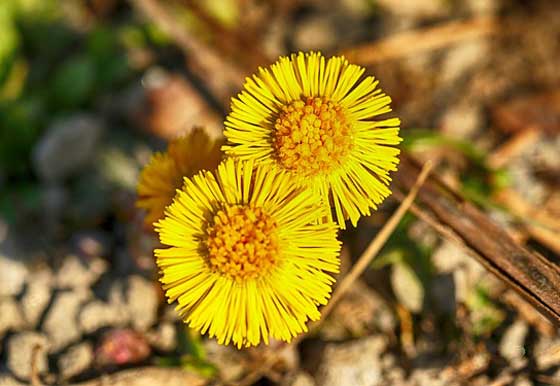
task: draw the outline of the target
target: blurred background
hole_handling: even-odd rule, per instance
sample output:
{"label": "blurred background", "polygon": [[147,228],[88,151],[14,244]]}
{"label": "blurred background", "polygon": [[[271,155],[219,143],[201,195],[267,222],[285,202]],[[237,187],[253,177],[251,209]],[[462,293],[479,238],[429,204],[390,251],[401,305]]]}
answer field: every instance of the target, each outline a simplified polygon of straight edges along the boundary
{"label": "blurred background", "polygon": [[[100,377],[113,384],[219,384],[237,381],[256,370],[266,349],[238,351],[190,333],[164,301],[151,253],[158,240],[142,227],[142,215],[133,207],[138,173],[154,151],[165,149],[166,141],[196,126],[204,125],[212,135],[219,136],[231,96],[238,93],[245,76],[293,51],[321,50],[325,55],[343,54],[379,79],[381,88],[393,98],[394,114],[402,119],[403,149],[420,160],[436,161],[435,175],[480,208],[519,242],[556,263],[560,255],[560,35],[560,2],[539,0],[168,0],[1,0],[0,5],[0,385],[98,384]],[[288,352],[257,384],[302,386],[325,385],[512,385],[519,386],[560,384],[560,340],[553,325],[477,263],[465,249],[440,236],[429,225],[409,213],[363,277],[351,289],[319,331]],[[361,220],[358,228],[343,232],[343,269],[348,269],[399,203],[393,196],[376,213]]]}

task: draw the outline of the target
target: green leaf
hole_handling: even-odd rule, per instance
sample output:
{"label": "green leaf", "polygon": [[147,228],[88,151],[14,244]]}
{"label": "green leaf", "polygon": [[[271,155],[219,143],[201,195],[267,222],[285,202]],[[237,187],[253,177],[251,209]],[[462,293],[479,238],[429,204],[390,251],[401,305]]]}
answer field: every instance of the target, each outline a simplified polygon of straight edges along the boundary
{"label": "green leaf", "polygon": [[71,108],[75,108],[82,105],[92,96],[95,85],[95,64],[88,56],[82,55],[77,55],[64,62],[56,73],[53,81],[51,90],[53,99],[56,105],[52,107]]}

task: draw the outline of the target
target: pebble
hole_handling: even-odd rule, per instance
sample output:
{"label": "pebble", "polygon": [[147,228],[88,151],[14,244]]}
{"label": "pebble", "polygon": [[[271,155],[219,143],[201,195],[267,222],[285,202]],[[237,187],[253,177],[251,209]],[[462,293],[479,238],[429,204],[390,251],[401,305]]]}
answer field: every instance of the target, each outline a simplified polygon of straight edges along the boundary
{"label": "pebble", "polygon": [[232,382],[240,378],[243,374],[245,370],[245,366],[243,364],[243,359],[242,352],[230,346],[219,345],[215,340],[203,340],[202,344],[206,353],[209,362],[217,367],[219,374],[219,378],[222,382],[227,383]]}
{"label": "pebble", "polygon": [[333,311],[333,316],[323,326],[320,333],[323,338],[327,340],[341,340],[345,338],[350,334],[352,336],[360,336],[367,335],[367,331],[373,328],[377,328],[383,331],[392,331],[395,326],[394,317],[392,312],[382,297],[365,284],[362,280],[358,280],[342,298],[337,306]]}
{"label": "pebble", "polygon": [[480,106],[472,103],[459,103],[448,108],[440,119],[439,126],[441,127],[444,134],[454,138],[463,139],[471,139],[476,135],[478,131],[484,129],[483,124],[484,117],[483,112]]}
{"label": "pebble", "polygon": [[0,386],[24,386],[28,385],[26,383],[22,383],[18,381],[14,378],[8,375],[6,375],[0,374]]}
{"label": "pebble", "polygon": [[409,380],[411,385],[418,386],[460,386],[462,383],[445,379],[442,375],[441,369],[432,369],[416,368],[410,375]]}
{"label": "pebble", "polygon": [[47,353],[47,339],[44,335],[34,332],[23,332],[11,337],[8,342],[8,352],[7,365],[14,375],[21,379],[28,380],[31,375],[31,363],[34,347],[39,346],[40,348],[36,356],[36,367],[39,375],[48,370]]}
{"label": "pebble", "polygon": [[41,317],[50,301],[52,292],[52,271],[45,269],[32,274],[29,281],[25,292],[21,300],[21,305],[24,317],[29,327],[35,328],[39,322]]}
{"label": "pebble", "polygon": [[326,51],[333,48],[336,41],[335,36],[335,29],[332,21],[324,15],[318,15],[311,17],[296,25],[293,39],[294,45],[298,50],[307,51],[313,49],[315,50]]}
{"label": "pebble", "polygon": [[24,324],[24,320],[19,305],[13,297],[2,296],[4,297],[0,297],[0,339],[9,331],[18,331]]}
{"label": "pebble", "polygon": [[167,322],[162,322],[153,330],[149,331],[146,335],[146,337],[151,346],[159,350],[168,352],[176,349],[177,345],[177,331],[175,325],[171,323]]}
{"label": "pebble", "polygon": [[412,268],[404,263],[396,264],[394,263],[390,278],[393,290],[399,302],[405,306],[409,310],[413,312],[418,313],[422,310],[424,302],[424,288],[420,280]]}
{"label": "pebble", "polygon": [[346,343],[338,344],[328,344],[325,350],[316,376],[317,384],[324,386],[379,386],[384,385],[382,370],[381,356],[387,347],[387,343],[384,337],[380,336],[373,336]]}
{"label": "pebble", "polygon": [[300,371],[297,373],[283,385],[286,386],[315,386],[316,384],[314,379],[311,375],[304,371]]}
{"label": "pebble", "polygon": [[150,355],[151,351],[150,347],[144,335],[129,329],[114,329],[104,334],[95,351],[95,361],[97,365],[104,366],[111,366],[129,364],[142,362]]}
{"label": "pebble", "polygon": [[12,258],[4,255],[0,252],[0,284],[0,296],[14,296],[19,294],[23,289],[26,278],[28,274],[28,270],[23,263]]}
{"label": "pebble", "polygon": [[66,380],[81,373],[90,367],[93,362],[94,358],[93,348],[91,344],[87,342],[83,342],[70,347],[66,352],[59,357],[58,362],[58,366],[62,379]]}
{"label": "pebble", "polygon": [[122,307],[117,306],[119,305],[104,302],[99,300],[94,300],[83,307],[78,317],[80,329],[87,334],[92,333],[104,327],[113,327],[122,326],[126,324],[128,320],[128,316],[126,310]]}
{"label": "pebble", "polygon": [[138,275],[133,275],[128,280],[127,292],[126,296],[128,313],[131,315],[131,321],[136,330],[145,331],[155,323],[157,318],[157,311],[159,304],[159,300],[157,291],[154,282],[148,280]]}
{"label": "pebble", "polygon": [[82,259],[74,255],[68,255],[64,260],[56,276],[56,281],[59,288],[80,288],[91,287],[107,269],[107,264],[103,259],[94,257],[92,258]]}
{"label": "pebble", "polygon": [[51,352],[56,352],[67,345],[76,341],[81,337],[81,333],[77,321],[78,314],[80,307],[91,295],[87,290],[77,290],[70,292],[64,292],[57,294],[52,305],[45,318],[43,326],[43,330],[48,336],[51,345]]}
{"label": "pebble", "polygon": [[438,272],[443,273],[451,273],[453,276],[453,280],[455,288],[455,297],[457,302],[465,302],[472,291],[473,285],[479,281],[486,271],[475,259],[467,255],[465,251],[452,242],[445,241],[436,249],[432,255],[432,261]]}
{"label": "pebble", "polygon": [[516,320],[504,333],[498,347],[500,355],[511,361],[522,358],[525,354],[524,343],[529,330],[527,323],[521,320]]}
{"label": "pebble", "polygon": [[38,176],[47,181],[60,181],[76,173],[91,161],[104,128],[101,122],[93,116],[88,114],[76,114],[76,115],[53,122],[33,149],[33,163]]}

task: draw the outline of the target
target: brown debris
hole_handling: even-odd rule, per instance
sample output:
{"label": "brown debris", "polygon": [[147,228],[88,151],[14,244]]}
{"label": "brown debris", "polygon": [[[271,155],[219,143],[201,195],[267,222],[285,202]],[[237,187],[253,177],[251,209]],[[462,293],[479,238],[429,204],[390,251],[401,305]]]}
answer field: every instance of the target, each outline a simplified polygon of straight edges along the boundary
{"label": "brown debris", "polygon": [[553,91],[532,95],[524,96],[494,107],[492,114],[493,120],[496,127],[506,133],[514,133],[526,130],[529,128],[535,128],[549,134],[560,133],[560,91]]}

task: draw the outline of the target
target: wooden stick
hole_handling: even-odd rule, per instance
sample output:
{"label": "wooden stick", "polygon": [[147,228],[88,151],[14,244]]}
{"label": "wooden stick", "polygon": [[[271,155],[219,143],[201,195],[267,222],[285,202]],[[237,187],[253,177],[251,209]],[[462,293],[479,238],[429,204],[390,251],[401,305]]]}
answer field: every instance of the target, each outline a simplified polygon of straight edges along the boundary
{"label": "wooden stick", "polygon": [[[560,327],[560,268],[542,256],[525,248],[517,243],[501,228],[497,225],[486,215],[472,204],[455,193],[436,177],[432,175],[418,193],[418,205],[430,212],[437,221],[453,231],[467,247],[473,251],[473,255],[483,266],[502,280],[532,304],[535,308],[556,325]],[[420,169],[419,165],[409,157],[403,156],[399,170],[393,180],[395,184],[404,190],[413,186]]]}
{"label": "wooden stick", "polygon": [[428,160],[424,165],[414,184],[406,197],[381,230],[371,242],[347,275],[343,279],[336,288],[328,304],[323,308],[322,312],[321,321],[327,317],[338,302],[344,295],[355,281],[366,269],[384,245],[412,204],[420,188],[428,176],[432,168],[432,163]]}

